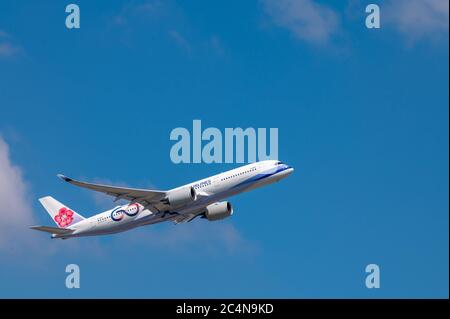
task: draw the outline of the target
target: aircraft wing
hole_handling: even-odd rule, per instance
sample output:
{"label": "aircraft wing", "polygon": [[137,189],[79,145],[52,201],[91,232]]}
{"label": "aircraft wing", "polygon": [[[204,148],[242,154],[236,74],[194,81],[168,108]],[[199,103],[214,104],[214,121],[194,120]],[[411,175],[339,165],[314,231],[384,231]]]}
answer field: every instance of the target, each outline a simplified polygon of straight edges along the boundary
{"label": "aircraft wing", "polygon": [[181,214],[172,219],[173,223],[176,224],[184,223],[192,221],[194,219],[202,214],[202,211],[199,212],[186,214]]}
{"label": "aircraft wing", "polygon": [[115,197],[115,201],[121,199],[123,199],[142,204],[144,206],[152,206],[151,204],[157,203],[166,196],[166,192],[162,191],[143,189],[120,187],[98,184],[90,183],[79,181],[73,179],[60,174],[56,175],[63,180],[69,183],[80,187],[85,188],[96,191]]}

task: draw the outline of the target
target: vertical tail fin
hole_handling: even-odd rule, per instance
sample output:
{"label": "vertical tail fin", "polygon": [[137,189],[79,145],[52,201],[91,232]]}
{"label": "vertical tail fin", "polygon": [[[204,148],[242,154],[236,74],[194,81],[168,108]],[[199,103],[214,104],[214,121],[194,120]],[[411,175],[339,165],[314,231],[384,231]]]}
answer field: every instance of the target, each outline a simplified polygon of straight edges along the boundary
{"label": "vertical tail fin", "polygon": [[50,196],[45,197],[38,199],[42,205],[46,210],[52,218],[59,228],[65,228],[78,222],[85,218],[69,208]]}

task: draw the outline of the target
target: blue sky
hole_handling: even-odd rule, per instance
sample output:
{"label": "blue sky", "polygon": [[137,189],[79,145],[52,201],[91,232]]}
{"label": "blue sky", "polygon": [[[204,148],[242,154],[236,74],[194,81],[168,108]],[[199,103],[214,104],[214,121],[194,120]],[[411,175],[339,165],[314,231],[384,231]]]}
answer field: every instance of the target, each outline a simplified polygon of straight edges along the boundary
{"label": "blue sky", "polygon": [[[287,0],[237,1],[109,1],[104,3],[78,0],[82,19],[80,30],[65,29],[65,1],[1,1],[0,12],[0,297],[264,297],[315,298],[448,297],[448,4],[447,0],[380,1],[381,29],[369,30],[364,25],[366,0],[337,1]],[[50,194],[87,217],[111,206],[111,200],[65,184],[55,177],[58,173],[93,181],[141,187],[167,189],[238,166],[234,164],[173,164],[170,159],[170,131],[177,127],[191,128],[193,119],[201,119],[203,127],[275,127],[279,129],[279,157],[297,169],[286,181],[231,198],[236,213],[230,219],[214,223],[201,220],[185,225],[160,224],[113,236],[62,241],[50,240],[47,235],[27,229],[29,225],[53,223],[36,199]],[[76,262],[81,267],[81,289],[65,289],[65,265]],[[381,289],[365,288],[365,266],[374,262],[381,268]]]}

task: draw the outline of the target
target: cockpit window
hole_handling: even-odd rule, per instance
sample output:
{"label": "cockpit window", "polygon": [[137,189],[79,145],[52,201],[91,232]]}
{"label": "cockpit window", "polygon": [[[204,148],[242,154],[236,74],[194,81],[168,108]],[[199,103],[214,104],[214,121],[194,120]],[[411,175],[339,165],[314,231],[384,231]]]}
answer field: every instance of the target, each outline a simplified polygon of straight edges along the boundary
{"label": "cockpit window", "polygon": [[284,163],[280,161],[278,161],[277,160],[276,165],[283,165]]}

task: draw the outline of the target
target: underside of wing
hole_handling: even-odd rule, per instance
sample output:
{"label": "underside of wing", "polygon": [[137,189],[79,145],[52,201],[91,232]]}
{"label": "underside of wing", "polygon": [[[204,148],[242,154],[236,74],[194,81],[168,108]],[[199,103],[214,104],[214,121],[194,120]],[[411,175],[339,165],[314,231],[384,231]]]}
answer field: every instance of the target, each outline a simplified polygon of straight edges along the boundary
{"label": "underside of wing", "polygon": [[174,224],[177,224],[190,222],[196,218],[200,216],[203,216],[204,210],[205,209],[203,209],[199,211],[186,214],[180,214],[173,218],[172,220]]}
{"label": "underside of wing", "polygon": [[145,206],[150,205],[158,202],[166,196],[166,192],[162,191],[142,189],[120,187],[98,184],[90,183],[79,181],[73,179],[60,174],[56,175],[63,180],[71,184],[84,188],[100,192],[115,197],[115,201],[121,199],[129,200],[130,201],[140,203]]}

